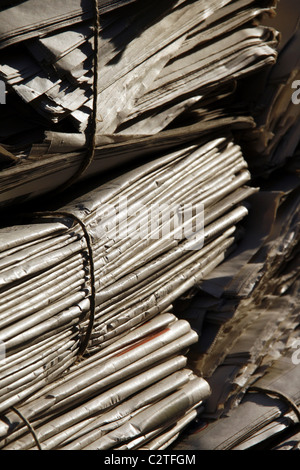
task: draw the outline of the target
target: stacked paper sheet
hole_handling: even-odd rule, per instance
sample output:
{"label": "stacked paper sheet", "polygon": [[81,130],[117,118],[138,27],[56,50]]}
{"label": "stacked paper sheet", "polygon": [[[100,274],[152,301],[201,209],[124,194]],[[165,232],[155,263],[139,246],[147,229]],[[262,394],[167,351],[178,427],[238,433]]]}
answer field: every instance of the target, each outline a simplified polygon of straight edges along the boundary
{"label": "stacked paper sheet", "polygon": [[[204,380],[195,376],[190,370],[186,369],[186,358],[179,354],[197,340],[196,334],[191,331],[187,322],[179,321],[171,314],[165,314],[123,337],[106,350],[72,366],[68,373],[55,382],[47,385],[16,409],[8,410],[1,418],[1,447],[7,450],[29,449],[37,445],[44,450],[57,449],[107,449],[122,445],[135,448],[154,439],[159,439],[160,446],[177,436],[181,429],[197,416],[196,410],[210,394],[209,386]],[[30,433],[21,416],[26,416],[35,429],[35,436]]]}
{"label": "stacked paper sheet", "polygon": [[[239,146],[233,144],[228,136],[201,144],[187,147],[154,160],[87,193],[55,212],[23,216],[23,224],[5,227],[0,231],[1,245],[1,264],[0,339],[6,354],[1,369],[1,410],[5,436],[11,429],[6,423],[8,409],[31,402],[33,393],[42,394],[45,386],[60,378],[71,366],[76,368],[87,367],[87,376],[116,371],[118,381],[126,380],[125,369],[128,365],[129,374],[136,374],[135,361],[149,357],[150,362],[140,362],[143,369],[164,358],[163,351],[172,356],[197,340],[197,334],[192,332],[188,322],[176,322],[150,341],[146,337],[160,328],[169,316],[158,316],[169,311],[176,298],[191,288],[224,259],[234,247],[239,237],[237,225],[249,213],[244,201],[258,190],[247,186],[250,176]],[[76,378],[75,394],[70,393],[67,403],[73,408],[77,402],[78,382]],[[95,387],[78,394],[88,400],[99,390]],[[195,400],[190,404],[184,401],[186,407],[181,419],[199,400]],[[75,366],[78,357],[91,354],[91,358]],[[132,343],[144,337],[138,349],[132,347]],[[124,355],[119,352],[128,347],[128,353]],[[101,358],[99,368],[94,362]],[[51,414],[56,409],[51,403]],[[157,318],[155,323],[145,323]]]}
{"label": "stacked paper sheet", "polygon": [[[247,108],[231,113],[229,104],[224,109],[223,98],[233,95],[238,80],[275,62],[278,34],[274,29],[258,25],[257,19],[264,13],[272,14],[275,1],[233,0],[211,1],[169,0],[146,3],[140,0],[133,2],[100,2],[99,50],[95,49],[94,32],[89,2],[72,1],[51,3],[41,12],[36,6],[38,0],[29,0],[9,7],[2,7],[0,15],[0,75],[7,87],[7,106],[2,107],[1,130],[1,187],[0,204],[6,205],[28,197],[33,197],[69,183],[75,175],[80,179],[90,137],[89,120],[97,93],[96,153],[84,177],[103,172],[149,153],[149,147],[159,150],[176,146],[179,140],[192,141],[197,135],[227,128],[252,127],[253,123]],[[96,79],[94,66],[98,71]]]}
{"label": "stacked paper sheet", "polygon": [[[245,185],[250,178],[239,148],[224,138],[203,145],[167,155],[118,178],[83,196],[61,209],[63,217],[38,215],[30,224],[8,227],[1,230],[1,340],[5,342],[7,353],[11,354],[25,345],[29,347],[61,329],[71,330],[89,313],[92,282],[91,275],[92,261],[96,306],[92,337],[89,348],[96,349],[112,342],[115,336],[167,309],[176,297],[191,287],[223,259],[225,254],[235,242],[235,225],[249,213],[243,202],[256,190]],[[72,215],[84,221],[91,239],[93,255],[92,260],[81,225],[73,219]],[[192,174],[193,179],[187,191],[186,184]],[[157,210],[155,224],[150,217]],[[220,162],[219,171],[215,167],[216,160]]]}

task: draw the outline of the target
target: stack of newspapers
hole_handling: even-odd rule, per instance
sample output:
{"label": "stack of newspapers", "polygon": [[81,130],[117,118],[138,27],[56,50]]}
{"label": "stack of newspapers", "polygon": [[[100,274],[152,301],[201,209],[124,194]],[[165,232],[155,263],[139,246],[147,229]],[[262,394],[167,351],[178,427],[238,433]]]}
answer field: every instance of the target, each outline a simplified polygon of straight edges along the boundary
{"label": "stack of newspapers", "polygon": [[[96,27],[92,18],[94,1],[70,0],[62,3],[57,0],[41,8],[40,0],[27,0],[22,2],[7,2],[0,9],[0,77],[7,87],[6,106],[2,106],[0,133],[0,204],[3,206],[40,195],[68,184],[75,174],[80,181],[88,177],[111,170],[153,154],[214,131],[218,134],[224,127],[232,129],[251,128],[254,124],[247,108],[231,111],[230,102],[239,80],[275,63],[277,54],[278,33],[272,28],[262,26],[259,21],[262,15],[274,14],[275,1],[240,0],[236,1],[177,0],[152,1],[150,5],[142,0],[99,2],[99,23]],[[96,115],[95,155],[93,160],[85,172],[81,172],[90,138],[89,120],[92,110]],[[95,30],[98,39],[95,43]]]}
{"label": "stack of newspapers", "polygon": [[[276,78],[278,53],[291,77],[296,77],[279,49],[280,35],[269,20],[276,13],[276,0],[134,0],[55,0],[42,4],[41,0],[7,0],[0,5],[0,206],[2,215],[0,229],[0,448],[4,450],[131,450],[162,450],[175,445],[182,434],[184,448],[213,448],[208,425],[206,440],[198,431],[196,440],[182,433],[200,419],[221,423],[226,411],[239,408],[250,386],[296,345],[299,320],[297,304],[299,265],[299,188],[296,170],[289,169],[264,183],[252,179],[252,168],[276,165],[296,154],[296,112],[285,124],[293,135],[293,145],[278,158],[269,152],[259,162],[259,139],[265,110],[257,94],[246,94],[248,84],[264,76],[269,101],[263,104],[277,115],[272,75]],[[294,419],[290,409],[284,411],[284,419]]]}
{"label": "stack of newspapers", "polygon": [[[126,365],[129,369],[129,377],[145,367],[150,368],[164,357],[180,353],[198,340],[187,321],[178,321],[168,327],[169,313],[175,299],[193,287],[231,252],[240,236],[237,227],[248,213],[244,200],[258,191],[247,185],[249,173],[239,147],[224,137],[213,141],[174,152],[137,168],[83,195],[56,211],[23,215],[23,224],[1,228],[1,327],[0,338],[6,354],[2,365],[1,410],[5,424],[9,419],[6,414],[12,406],[23,406],[24,400],[32,400],[32,393],[43,393],[43,388],[59,378],[82,356],[89,359],[74,367],[86,368],[93,381],[98,381],[100,376],[116,372],[118,381],[127,379]],[[91,387],[90,393],[79,394],[81,405],[99,389]],[[77,402],[76,393],[70,396],[67,403],[73,408]],[[4,424],[8,433],[14,428]],[[57,404],[64,407],[64,397]]]}
{"label": "stack of newspapers", "polygon": [[[194,375],[186,366],[186,359],[180,352],[196,341],[196,334],[191,331],[187,322],[179,321],[171,314],[164,314],[133,332],[127,334],[115,342],[102,353],[95,354],[84,361],[76,362],[59,380],[51,381],[51,377],[46,377],[43,389],[33,394],[33,385],[30,398],[20,404],[17,408],[12,407],[2,414],[1,427],[1,448],[5,450],[24,450],[31,449],[50,450],[54,449],[77,450],[92,450],[118,448],[136,449],[146,444],[154,449],[160,449],[176,439],[181,430],[197,416],[197,411],[210,392],[209,386],[205,380]],[[24,419],[24,415],[34,429],[34,433],[29,430]],[[27,359],[28,363],[34,361],[32,352]],[[53,361],[65,361],[66,359],[56,357]],[[49,344],[47,353],[44,343],[44,355],[49,353]],[[35,367],[36,375],[40,372]]]}

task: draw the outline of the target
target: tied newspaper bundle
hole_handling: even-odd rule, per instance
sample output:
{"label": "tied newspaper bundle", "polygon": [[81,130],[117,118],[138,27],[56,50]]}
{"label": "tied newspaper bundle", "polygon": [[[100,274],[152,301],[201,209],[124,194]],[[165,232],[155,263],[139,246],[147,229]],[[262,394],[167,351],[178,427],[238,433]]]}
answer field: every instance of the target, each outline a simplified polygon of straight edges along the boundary
{"label": "tied newspaper bundle", "polygon": [[[122,398],[110,402],[115,386],[125,387],[130,396],[148,386],[139,375],[144,372],[152,377],[153,369],[168,359],[167,374],[173,373],[172,359],[184,366],[185,361],[176,357],[188,349],[198,338],[186,320],[179,320],[171,314],[173,302],[222,262],[234,248],[240,236],[239,224],[249,212],[245,200],[258,191],[247,185],[250,176],[239,146],[233,144],[228,136],[201,144],[190,146],[156,159],[86,193],[54,212],[23,216],[24,223],[0,229],[1,247],[1,263],[0,338],[7,354],[1,365],[1,447],[23,448],[23,433],[25,446],[34,445],[33,438],[20,418],[16,418],[15,406],[32,422],[41,442],[49,440],[49,448],[59,448],[63,436],[87,426],[87,434],[98,428],[102,418],[102,408],[93,407],[89,415],[85,414],[91,400],[109,399],[107,406],[118,405]],[[173,391],[180,395],[181,405],[172,406],[170,396],[162,403],[171,403],[167,414],[163,411],[160,429],[139,426],[134,446],[155,440],[153,445],[164,444],[158,434],[166,428],[169,442],[190,419],[194,419],[200,402],[210,394],[194,394],[202,380],[196,379],[188,370],[192,382]],[[96,432],[97,439],[84,441],[93,447],[120,444],[127,432],[121,429],[104,439]],[[62,413],[70,413],[78,418],[67,420],[62,437],[59,426],[51,425],[51,436],[45,430],[44,421],[64,419]],[[164,398],[169,389],[167,380],[158,387]],[[151,216],[153,207],[159,207],[159,212],[155,220]],[[112,429],[100,427],[105,435]],[[127,380],[135,387],[127,389]],[[64,391],[56,396],[56,388]],[[131,410],[125,419],[133,417]],[[191,204],[192,210],[184,211]]]}
{"label": "tied newspaper bundle", "polygon": [[[52,1],[41,9],[39,0],[28,0],[21,2],[6,2],[0,9],[0,76],[7,88],[6,106],[1,106],[0,131],[0,205],[5,206],[69,185],[76,179],[82,181],[86,178],[140,160],[143,156],[168,150],[180,143],[192,142],[196,137],[213,132],[217,135],[225,129],[248,129],[255,126],[246,106],[238,111],[230,106],[238,82],[250,74],[274,64],[277,54],[278,33],[272,28],[261,25],[261,17],[274,14],[275,0],[170,0],[146,2],[141,1],[98,1],[99,21],[93,26],[93,1],[69,0],[65,2]],[[91,132],[89,120],[92,110],[96,121]],[[92,133],[94,149],[93,158],[89,154]]]}
{"label": "tied newspaper bundle", "polygon": [[[196,417],[200,406],[210,393],[209,386],[205,380],[195,376],[186,366],[186,358],[179,353],[196,340],[196,335],[186,322],[177,321],[172,314],[164,314],[140,328],[122,337],[102,353],[96,354],[84,361],[78,362],[60,379],[46,386],[16,408],[12,408],[2,416],[0,429],[2,450],[33,450],[37,447],[41,450],[94,450],[117,449],[137,449],[146,445],[155,450],[163,449],[176,439],[183,428]],[[35,431],[31,433],[24,421],[24,415]]]}

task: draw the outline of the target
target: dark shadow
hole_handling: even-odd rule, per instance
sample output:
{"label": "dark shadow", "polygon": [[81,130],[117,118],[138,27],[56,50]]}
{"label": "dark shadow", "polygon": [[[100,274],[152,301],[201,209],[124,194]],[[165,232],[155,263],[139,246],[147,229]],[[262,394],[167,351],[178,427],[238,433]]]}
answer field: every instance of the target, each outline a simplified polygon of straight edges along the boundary
{"label": "dark shadow", "polygon": [[0,7],[0,11],[1,11],[7,8],[12,6],[16,6],[20,4],[24,3],[28,0],[2,0],[1,3]]}

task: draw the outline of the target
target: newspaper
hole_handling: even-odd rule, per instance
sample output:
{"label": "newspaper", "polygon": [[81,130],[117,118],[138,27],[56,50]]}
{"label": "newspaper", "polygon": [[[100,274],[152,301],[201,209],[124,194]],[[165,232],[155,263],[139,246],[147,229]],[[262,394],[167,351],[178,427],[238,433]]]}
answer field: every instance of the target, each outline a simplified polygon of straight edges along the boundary
{"label": "newspaper", "polygon": [[[248,129],[255,125],[246,105],[237,115],[228,104],[222,106],[222,99],[227,96],[234,104],[236,83],[256,71],[263,70],[275,63],[277,56],[276,46],[279,38],[275,29],[257,24],[262,15],[273,15],[276,3],[272,0],[259,4],[253,0],[192,1],[160,2],[156,0],[150,6],[141,1],[128,2],[99,2],[100,26],[99,81],[97,85],[97,128],[95,158],[84,174],[78,173],[79,181],[98,174],[104,174],[118,167],[137,162],[146,155],[152,158],[153,151],[175,147],[181,142],[190,142],[202,135],[225,129]],[[38,197],[59,188],[64,188],[81,167],[86,156],[88,125],[94,100],[93,91],[94,34],[89,3],[70,0],[61,5],[51,3],[42,12],[35,0],[28,1],[2,8],[0,14],[0,75],[7,88],[7,106],[2,106],[0,141],[0,179],[1,183],[0,206],[4,207]],[[215,108],[215,103],[220,103],[217,114]],[[12,52],[8,44],[16,44]]]}

